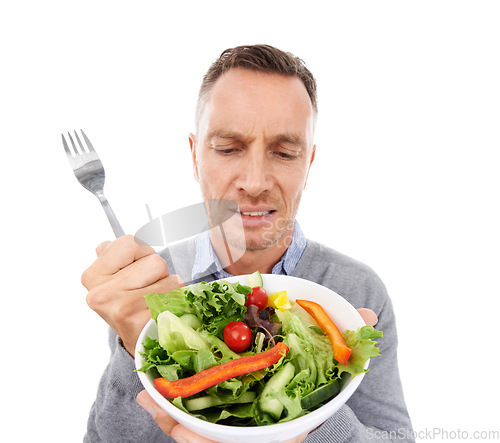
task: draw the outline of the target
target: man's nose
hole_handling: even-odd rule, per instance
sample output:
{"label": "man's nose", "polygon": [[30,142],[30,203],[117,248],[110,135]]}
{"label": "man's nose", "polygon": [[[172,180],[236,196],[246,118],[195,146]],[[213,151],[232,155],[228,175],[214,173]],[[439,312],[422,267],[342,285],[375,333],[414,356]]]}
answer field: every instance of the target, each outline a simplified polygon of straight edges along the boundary
{"label": "man's nose", "polygon": [[270,161],[267,157],[266,153],[260,152],[248,152],[244,159],[237,184],[238,189],[244,191],[252,197],[256,197],[271,189],[273,185],[273,178],[272,178]]}

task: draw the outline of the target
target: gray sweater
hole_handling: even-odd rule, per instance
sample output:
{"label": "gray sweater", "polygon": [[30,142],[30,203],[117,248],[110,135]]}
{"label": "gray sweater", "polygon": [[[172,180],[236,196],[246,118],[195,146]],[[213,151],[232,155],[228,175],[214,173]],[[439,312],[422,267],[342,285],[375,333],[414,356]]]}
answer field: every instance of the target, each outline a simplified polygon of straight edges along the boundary
{"label": "gray sweater", "polygon": [[[391,301],[382,282],[370,268],[327,247],[310,240],[292,275],[316,282],[333,290],[357,308],[371,308],[378,316],[377,329],[382,330],[385,336],[377,341],[382,356],[370,360],[370,369],[357,390],[343,407],[318,428],[309,434],[304,443],[320,443],[378,441],[413,441],[411,424],[405,404],[398,369],[396,323]],[[115,333],[110,331],[109,341],[111,350],[111,358],[98,386],[97,398],[91,409],[85,442],[127,443],[174,442],[172,438],[163,433],[149,415],[136,402],[136,396],[143,388],[134,370],[134,361],[121,345]],[[176,264],[175,272],[189,282],[194,256],[194,244],[188,243],[177,247],[184,248],[185,263]],[[160,253],[169,264],[169,255]]]}

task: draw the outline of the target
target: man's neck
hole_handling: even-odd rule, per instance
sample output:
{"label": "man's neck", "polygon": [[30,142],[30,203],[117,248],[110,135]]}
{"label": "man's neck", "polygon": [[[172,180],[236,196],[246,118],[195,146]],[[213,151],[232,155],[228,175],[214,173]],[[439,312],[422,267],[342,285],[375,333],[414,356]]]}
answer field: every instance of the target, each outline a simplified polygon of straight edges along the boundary
{"label": "man's neck", "polygon": [[[236,261],[231,263],[224,268],[227,272],[233,275],[237,275],[250,274],[256,271],[263,273],[271,273],[273,268],[279,261],[290,245],[293,237],[293,225],[290,230],[283,235],[280,239],[271,246],[267,248],[259,250],[246,250],[242,256]],[[219,241],[212,238],[212,244],[216,253],[219,257],[227,255],[228,245],[222,241],[219,236]]]}

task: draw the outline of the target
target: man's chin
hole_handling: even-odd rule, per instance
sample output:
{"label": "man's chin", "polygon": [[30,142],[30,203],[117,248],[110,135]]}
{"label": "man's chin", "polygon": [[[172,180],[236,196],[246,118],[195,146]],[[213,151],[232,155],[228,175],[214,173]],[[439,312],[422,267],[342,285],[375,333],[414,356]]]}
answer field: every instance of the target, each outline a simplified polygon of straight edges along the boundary
{"label": "man's chin", "polygon": [[271,232],[267,230],[263,233],[251,232],[246,232],[245,241],[245,246],[247,251],[262,251],[274,247],[278,246],[282,243],[287,245],[292,240],[287,238],[286,232]]}
{"label": "man's chin", "polygon": [[253,241],[250,241],[246,242],[246,251],[255,252],[265,250],[271,247],[273,245],[271,244],[266,243],[264,244],[259,242]]}

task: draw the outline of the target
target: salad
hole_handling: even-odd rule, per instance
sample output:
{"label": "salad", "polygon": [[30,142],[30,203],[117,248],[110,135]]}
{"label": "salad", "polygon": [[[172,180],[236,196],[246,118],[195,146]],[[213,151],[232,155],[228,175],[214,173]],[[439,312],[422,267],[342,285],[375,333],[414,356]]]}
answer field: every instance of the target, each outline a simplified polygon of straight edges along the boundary
{"label": "salad", "polygon": [[355,331],[340,332],[319,304],[306,300],[289,301],[286,291],[268,295],[262,285],[262,276],[257,272],[249,276],[249,286],[223,280],[199,283],[162,294],[151,293],[146,295],[146,302],[157,325],[158,339],[146,336],[144,342],[143,363],[139,371],[153,373],[155,388],[179,409],[209,422],[237,426],[258,426],[288,421],[311,412],[335,397],[346,380],[366,371],[364,367],[367,360],[380,354],[374,339],[382,337],[382,333],[371,326],[364,326]]}

